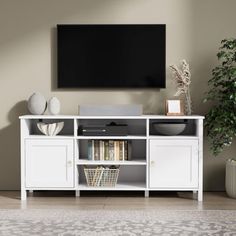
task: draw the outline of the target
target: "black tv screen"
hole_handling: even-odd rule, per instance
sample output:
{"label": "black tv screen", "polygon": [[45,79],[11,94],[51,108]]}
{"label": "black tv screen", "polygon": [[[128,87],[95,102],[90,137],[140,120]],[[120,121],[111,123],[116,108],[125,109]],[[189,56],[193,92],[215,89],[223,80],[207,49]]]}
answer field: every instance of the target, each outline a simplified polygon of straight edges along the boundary
{"label": "black tv screen", "polygon": [[150,25],[57,25],[57,42],[58,48],[57,52],[58,58],[58,88],[165,88],[166,46],[166,30],[165,25],[159,25],[154,24]]}

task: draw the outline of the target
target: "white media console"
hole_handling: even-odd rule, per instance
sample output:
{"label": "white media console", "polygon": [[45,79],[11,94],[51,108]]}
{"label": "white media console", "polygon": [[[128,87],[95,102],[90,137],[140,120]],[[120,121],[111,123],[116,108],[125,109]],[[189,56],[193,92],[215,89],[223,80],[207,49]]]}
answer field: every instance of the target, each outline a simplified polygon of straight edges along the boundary
{"label": "white media console", "polygon": [[[26,201],[27,195],[27,191],[42,190],[75,190],[76,196],[80,196],[80,191],[87,190],[105,190],[114,191],[119,190],[140,191],[144,191],[146,197],[149,197],[149,191],[190,191],[197,195],[198,201],[203,201],[203,116],[164,116],[154,115],[132,116],[52,116],[43,115],[41,116],[30,115],[20,116],[21,128],[21,199]],[[131,142],[132,152],[129,160],[123,161],[102,161],[88,160],[88,140],[128,140]],[[115,187],[88,187],[86,181],[83,169],[84,166],[95,166],[97,165],[120,165],[120,171],[117,183]],[[128,136],[88,136],[78,135],[78,129],[79,125],[84,125],[107,124],[111,122],[115,122],[128,125]],[[181,135],[169,136],[157,135],[153,130],[152,123],[162,120],[178,120],[183,119],[187,120],[187,126],[185,130]],[[64,121],[65,124],[63,129],[57,136],[46,136],[40,133],[37,127],[39,121],[55,122]]]}

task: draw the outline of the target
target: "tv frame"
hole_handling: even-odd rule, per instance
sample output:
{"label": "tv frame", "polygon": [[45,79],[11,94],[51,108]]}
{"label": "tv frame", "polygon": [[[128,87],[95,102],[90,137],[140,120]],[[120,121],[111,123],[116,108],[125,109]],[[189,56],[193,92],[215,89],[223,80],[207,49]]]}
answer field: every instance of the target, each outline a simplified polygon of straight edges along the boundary
{"label": "tv frame", "polygon": [[[80,90],[99,90],[103,89],[104,90],[108,89],[119,90],[136,90],[143,89],[147,90],[154,89],[161,89],[166,88],[166,24],[57,24],[57,29],[56,27],[57,35],[57,88],[60,89]],[[121,87],[123,86],[104,86],[106,87],[86,86],[81,87],[77,86],[60,86],[59,79],[58,54],[59,45],[58,44],[58,27],[65,26],[79,26],[82,25],[90,25],[94,26],[99,25],[97,26],[107,25],[111,26],[115,25],[120,26],[126,26],[124,25],[131,26],[145,26],[145,25],[149,26],[153,25],[156,26],[160,26],[164,27],[164,45],[165,49],[164,60],[164,81],[163,86],[145,87],[147,86],[142,87],[130,86]]]}

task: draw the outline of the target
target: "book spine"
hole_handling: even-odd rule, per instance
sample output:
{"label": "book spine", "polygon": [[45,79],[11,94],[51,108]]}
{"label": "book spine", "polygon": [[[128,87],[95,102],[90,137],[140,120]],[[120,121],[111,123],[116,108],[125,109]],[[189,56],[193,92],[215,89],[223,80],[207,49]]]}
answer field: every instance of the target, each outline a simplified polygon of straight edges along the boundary
{"label": "book spine", "polygon": [[102,141],[102,159],[105,160],[105,141]]}
{"label": "book spine", "polygon": [[117,153],[116,154],[117,150],[117,146],[116,145],[117,141],[114,141],[114,161],[116,161],[116,157]]}
{"label": "book spine", "polygon": [[122,159],[124,162],[125,158],[125,141],[123,141],[122,146]]}
{"label": "book spine", "polygon": [[100,161],[104,160],[103,157],[103,142],[101,139],[99,142],[99,160],[102,160]]}
{"label": "book spine", "polygon": [[123,159],[123,142],[125,141],[119,141],[119,160],[122,161]]}
{"label": "book spine", "polygon": [[128,140],[124,141],[124,160],[128,160],[128,141],[126,141]]}
{"label": "book spine", "polygon": [[105,143],[106,142],[102,141],[102,159],[105,160]]}
{"label": "book spine", "polygon": [[106,139],[106,141],[104,141],[104,147],[105,145],[104,149],[105,147],[104,154],[104,160],[109,160],[109,143]]}
{"label": "book spine", "polygon": [[109,160],[113,161],[114,159],[114,141],[113,140],[109,140]]}
{"label": "book spine", "polygon": [[132,152],[132,142],[130,139],[128,142],[128,151],[127,160],[131,160]]}
{"label": "book spine", "polygon": [[99,160],[99,141],[98,140],[94,140],[94,160]]}
{"label": "book spine", "polygon": [[92,140],[92,144],[91,153],[92,158],[90,159],[94,161],[95,159],[95,154],[94,149],[95,151],[94,144],[94,140]]}
{"label": "book spine", "polygon": [[116,147],[116,149],[115,156],[116,154],[115,159],[117,161],[119,161],[119,141],[116,141],[115,145]]}
{"label": "book spine", "polygon": [[101,141],[97,140],[97,144],[98,152],[98,160],[100,160],[100,142]]}
{"label": "book spine", "polygon": [[88,143],[88,160],[92,160],[92,140],[89,140]]}

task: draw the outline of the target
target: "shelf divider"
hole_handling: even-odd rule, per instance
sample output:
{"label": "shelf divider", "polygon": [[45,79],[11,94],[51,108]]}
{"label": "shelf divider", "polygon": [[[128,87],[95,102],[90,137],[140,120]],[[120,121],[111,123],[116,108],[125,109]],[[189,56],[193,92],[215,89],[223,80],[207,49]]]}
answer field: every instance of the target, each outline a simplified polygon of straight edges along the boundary
{"label": "shelf divider", "polygon": [[79,165],[145,165],[147,164],[146,160],[130,160],[126,161],[128,160],[122,161],[98,161],[100,160],[95,161],[82,159],[81,160],[77,160],[76,164]]}
{"label": "shelf divider", "polygon": [[115,187],[91,187],[86,185],[88,184],[85,183],[79,184],[77,189],[80,190],[107,190],[111,191],[112,190],[117,191],[122,190],[131,191],[129,190],[136,191],[134,190],[139,191],[146,190],[146,186],[145,183],[127,182],[125,183],[117,183]]}
{"label": "shelf divider", "polygon": [[136,135],[120,136],[84,136],[80,135],[82,136],[76,136],[77,139],[94,139],[109,140],[127,140],[134,139],[139,140],[137,139],[141,140],[145,140],[148,138],[144,135],[142,136]]}

